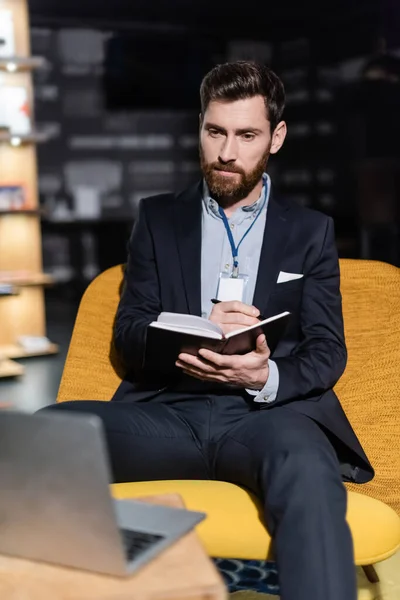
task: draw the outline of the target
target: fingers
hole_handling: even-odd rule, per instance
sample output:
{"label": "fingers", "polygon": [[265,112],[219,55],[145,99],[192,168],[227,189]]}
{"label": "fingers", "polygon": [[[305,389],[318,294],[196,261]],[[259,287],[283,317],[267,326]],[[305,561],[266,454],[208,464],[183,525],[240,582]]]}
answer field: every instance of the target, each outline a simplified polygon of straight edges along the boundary
{"label": "fingers", "polygon": [[177,367],[181,368],[184,373],[203,380],[223,382],[228,382],[236,361],[238,357],[230,356],[225,356],[203,349],[199,350],[200,357],[182,353],[179,355],[178,359],[175,363]]}
{"label": "fingers", "polygon": [[234,301],[223,301],[214,306],[214,310],[218,310],[219,312],[232,313],[241,313],[242,315],[246,315],[250,317],[259,317],[260,311],[255,307],[236,300]]}
{"label": "fingers", "polygon": [[192,368],[190,369],[183,369],[183,373],[186,375],[190,376],[203,381],[208,381],[222,383],[226,383],[227,381],[225,377],[218,375],[206,374],[200,370],[199,370]]}
{"label": "fingers", "polygon": [[221,373],[218,366],[212,364],[198,357],[192,355],[181,353],[176,362],[176,366],[182,369],[183,373],[192,377],[202,380],[221,382],[227,381],[226,373]]}
{"label": "fingers", "polygon": [[209,318],[212,321],[218,324],[222,329],[225,334],[258,324],[259,310],[253,306],[251,306],[239,301],[223,301],[214,306]]}
{"label": "fingers", "polygon": [[227,325],[236,325],[237,330],[239,326],[246,327],[251,326],[256,324],[260,321],[257,318],[248,316],[241,313],[230,312],[232,313],[221,313],[219,320],[220,323]]}
{"label": "fingers", "polygon": [[269,358],[270,354],[270,350],[267,344],[266,338],[264,334],[260,334],[257,338],[256,343],[256,352],[262,354],[266,354]]}
{"label": "fingers", "polygon": [[[214,361],[210,361],[204,357],[200,357],[187,354],[180,354],[176,362],[176,366],[180,368],[193,368],[198,369],[206,373],[215,373],[218,369],[223,367],[223,364],[219,365]],[[212,352],[210,353],[215,356],[218,361],[218,357],[223,358],[227,358]]]}
{"label": "fingers", "polygon": [[261,334],[257,337],[256,342],[256,346],[261,348],[267,346],[267,344],[265,334]]}
{"label": "fingers", "polygon": [[218,367],[226,369],[230,368],[231,369],[235,368],[236,357],[231,355],[224,355],[205,349],[199,349],[199,355],[209,363]]}

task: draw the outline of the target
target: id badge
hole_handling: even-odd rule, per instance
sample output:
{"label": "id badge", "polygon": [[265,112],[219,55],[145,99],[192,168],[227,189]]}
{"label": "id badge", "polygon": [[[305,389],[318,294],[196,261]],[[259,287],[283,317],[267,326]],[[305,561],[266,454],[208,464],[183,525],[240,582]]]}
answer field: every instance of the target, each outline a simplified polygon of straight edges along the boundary
{"label": "id badge", "polygon": [[245,303],[247,281],[248,283],[248,275],[242,274],[234,278],[225,273],[220,273],[216,299],[223,301],[229,301],[237,300]]}

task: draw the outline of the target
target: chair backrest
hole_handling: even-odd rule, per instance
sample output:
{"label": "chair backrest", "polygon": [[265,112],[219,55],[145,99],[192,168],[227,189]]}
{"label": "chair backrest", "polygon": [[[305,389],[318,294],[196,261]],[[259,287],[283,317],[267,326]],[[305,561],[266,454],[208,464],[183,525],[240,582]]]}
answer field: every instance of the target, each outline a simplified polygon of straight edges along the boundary
{"label": "chair backrest", "polygon": [[389,504],[400,514],[400,269],[387,264],[373,261],[341,260],[341,284],[348,359],[346,370],[335,389],[346,413],[370,460],[375,469],[376,475],[373,481],[362,486],[349,485],[350,489],[372,496]]}
{"label": "chair backrest", "polygon": [[[386,501],[400,511],[400,269],[381,262],[344,259],[340,261],[346,341],[348,350],[348,363],[345,373],[335,388],[340,400],[376,471],[376,477],[373,482],[364,486],[357,486],[357,490]],[[112,343],[113,326],[120,295],[123,272],[122,265],[107,270],[96,278],[88,287],[81,301],[59,390],[57,401],[86,399],[109,400],[123,377],[123,372]]]}
{"label": "chair backrest", "polygon": [[109,400],[122,380],[123,372],[113,345],[113,329],[115,317],[119,301],[123,277],[123,266],[119,265],[111,268],[97,276],[87,288],[81,300],[72,335],[57,398],[58,402],[68,400]]}

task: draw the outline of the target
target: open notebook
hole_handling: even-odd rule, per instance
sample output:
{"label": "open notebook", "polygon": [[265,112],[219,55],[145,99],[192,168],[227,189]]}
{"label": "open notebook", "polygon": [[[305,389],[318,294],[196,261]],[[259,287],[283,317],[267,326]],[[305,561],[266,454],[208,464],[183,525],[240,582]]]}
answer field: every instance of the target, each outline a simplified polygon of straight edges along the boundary
{"label": "open notebook", "polygon": [[255,349],[256,339],[260,333],[264,333],[272,355],[286,328],[290,313],[286,311],[261,321],[252,326],[231,332],[225,335],[220,327],[216,324],[199,316],[175,313],[163,312],[159,315],[158,320],[151,323],[147,330],[146,346],[144,368],[161,372],[167,372],[173,369],[179,353],[183,352],[196,355],[200,348],[207,348],[223,354],[244,354]]}

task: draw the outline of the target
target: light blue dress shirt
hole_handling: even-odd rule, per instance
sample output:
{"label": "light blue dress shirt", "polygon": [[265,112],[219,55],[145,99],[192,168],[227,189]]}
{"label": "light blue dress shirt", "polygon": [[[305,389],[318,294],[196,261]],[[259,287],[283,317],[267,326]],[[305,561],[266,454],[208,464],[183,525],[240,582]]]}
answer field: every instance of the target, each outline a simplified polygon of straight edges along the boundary
{"label": "light blue dress shirt", "polygon": [[[211,299],[216,297],[220,273],[231,274],[233,265],[232,252],[223,221],[218,210],[218,204],[210,195],[208,187],[204,180],[203,186],[202,231],[201,273],[202,316],[208,319],[213,307]],[[264,178],[266,182],[257,201],[251,205],[238,208],[228,220],[236,246],[237,245],[263,205],[262,211],[256,220],[251,230],[240,245],[238,258],[239,262],[239,273],[247,276],[247,282],[245,288],[243,301],[252,305],[256,283],[262,244],[267,215],[270,187],[270,177],[264,173]],[[275,362],[269,359],[269,378],[261,391],[247,390],[254,398],[254,402],[273,402],[277,394],[279,383],[279,372]]]}

